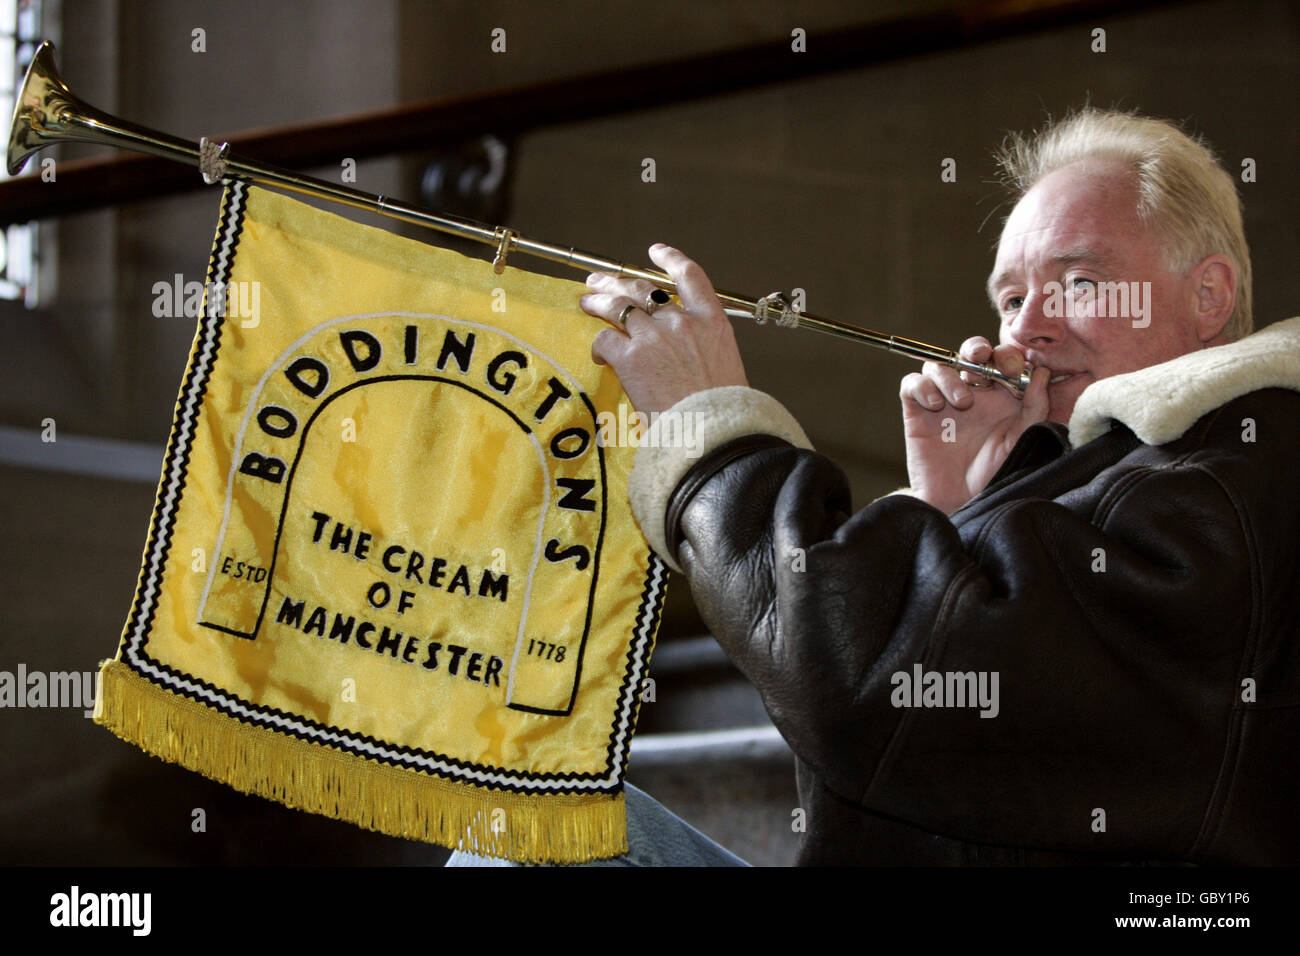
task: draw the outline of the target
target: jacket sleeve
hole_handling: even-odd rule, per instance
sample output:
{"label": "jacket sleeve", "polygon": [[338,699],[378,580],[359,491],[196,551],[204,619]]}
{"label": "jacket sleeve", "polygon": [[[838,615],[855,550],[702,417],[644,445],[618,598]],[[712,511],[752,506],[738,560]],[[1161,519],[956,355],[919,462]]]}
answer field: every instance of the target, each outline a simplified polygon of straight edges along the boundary
{"label": "jacket sleeve", "polygon": [[1230,499],[1212,476],[1197,467],[1135,469],[1099,498],[1010,498],[968,531],[914,496],[892,494],[853,514],[846,479],[833,462],[781,438],[751,434],[717,445],[677,481],[664,509],[665,544],[684,570],[703,618],[737,665],[759,690],[771,717],[796,754],[843,800],[961,839],[1101,853],[1191,854],[1208,839],[1229,771],[1252,596],[1242,525]]}

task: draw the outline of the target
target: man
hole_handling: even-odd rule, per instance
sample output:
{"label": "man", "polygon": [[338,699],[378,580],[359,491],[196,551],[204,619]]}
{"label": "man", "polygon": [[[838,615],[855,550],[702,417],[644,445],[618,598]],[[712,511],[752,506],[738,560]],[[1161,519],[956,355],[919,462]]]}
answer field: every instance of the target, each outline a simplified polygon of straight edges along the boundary
{"label": "man", "polygon": [[1294,477],[1300,470],[1300,318],[1250,336],[1250,264],[1234,185],[1210,152],[1166,122],[1088,109],[1010,147],[1003,162],[1020,197],[1003,230],[988,289],[1001,321],[999,346],[973,337],[962,353],[1013,373],[1030,364],[1033,382],[1021,397],[932,365],[903,379],[901,390],[911,488],[853,512],[843,473],[811,448],[801,428],[773,398],[749,389],[731,328],[702,269],[675,249],[654,245],[650,257],[677,282],[681,304],[654,309],[647,283],[593,274],[582,308],[621,326],[598,335],[592,356],[613,366],[638,410],[692,414],[706,452],[643,445],[630,483],[633,509],[652,547],[686,576],[706,624],[751,682],[798,759],[799,794],[808,822],[801,863],[1098,862],[1300,863],[1300,777],[1291,765],[1300,733],[1300,504]]}
{"label": "man", "polygon": [[[582,308],[621,326],[597,336],[592,357],[613,365],[637,409],[693,415],[704,455],[651,441],[640,448],[629,488],[634,512],[653,548],[686,576],[706,624],[752,683],[798,758],[799,794],[808,823],[801,863],[1300,862],[1300,781],[1291,764],[1300,729],[1300,497],[1300,318],[1251,336],[1250,265],[1234,183],[1208,150],[1164,121],[1087,109],[1027,139],[1016,137],[1001,159],[1019,199],[1002,232],[988,292],[1000,319],[1000,344],[969,338],[962,353],[1013,374],[1034,367],[1023,398],[931,364],[901,382],[910,487],[853,513],[843,474],[811,449],[801,427],[773,398],[749,389],[730,326],[702,269],[676,250],[655,245],[650,257],[676,281],[682,305],[653,308],[647,283],[593,274]],[[629,787],[630,863],[728,863],[736,860]]]}

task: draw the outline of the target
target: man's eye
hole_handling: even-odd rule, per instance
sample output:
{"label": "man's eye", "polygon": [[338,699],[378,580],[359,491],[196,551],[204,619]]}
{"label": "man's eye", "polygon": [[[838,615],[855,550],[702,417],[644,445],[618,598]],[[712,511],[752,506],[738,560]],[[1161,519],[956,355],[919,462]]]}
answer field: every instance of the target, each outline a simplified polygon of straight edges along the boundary
{"label": "man's eye", "polygon": [[1082,287],[1087,287],[1095,290],[1096,284],[1096,280],[1084,277],[1076,277],[1070,280],[1071,288],[1077,291],[1081,291]]}
{"label": "man's eye", "polygon": [[1013,311],[1017,311],[1023,304],[1023,297],[1018,295],[1012,295],[1004,299],[1002,303],[1002,311],[1006,312]]}

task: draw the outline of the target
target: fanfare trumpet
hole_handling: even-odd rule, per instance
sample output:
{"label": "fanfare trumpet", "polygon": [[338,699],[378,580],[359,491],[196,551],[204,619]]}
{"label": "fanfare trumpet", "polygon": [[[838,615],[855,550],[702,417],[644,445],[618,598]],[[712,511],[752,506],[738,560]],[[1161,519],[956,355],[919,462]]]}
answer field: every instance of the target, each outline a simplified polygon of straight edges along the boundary
{"label": "fanfare trumpet", "polygon": [[[487,225],[459,217],[436,214],[386,197],[317,179],[231,154],[227,144],[214,144],[205,139],[196,144],[119,119],[91,106],[74,95],[56,71],[53,45],[45,41],[36,51],[16,98],[7,151],[7,165],[10,175],[18,175],[30,156],[49,145],[72,140],[129,149],[196,166],[209,184],[233,177],[363,209],[495,247],[494,268],[503,272],[508,255],[518,252],[546,259],[583,271],[599,271],[646,280],[660,288],[675,292],[675,283],[664,273],[631,265],[588,252],[532,239],[505,227]],[[783,293],[773,293],[756,299],[721,290],[716,291],[728,315],[786,327],[811,329],[922,361],[931,361],[994,380],[1019,397],[1031,381],[1027,367],[1019,376],[1009,376],[995,367],[967,361],[951,350],[795,310]]]}

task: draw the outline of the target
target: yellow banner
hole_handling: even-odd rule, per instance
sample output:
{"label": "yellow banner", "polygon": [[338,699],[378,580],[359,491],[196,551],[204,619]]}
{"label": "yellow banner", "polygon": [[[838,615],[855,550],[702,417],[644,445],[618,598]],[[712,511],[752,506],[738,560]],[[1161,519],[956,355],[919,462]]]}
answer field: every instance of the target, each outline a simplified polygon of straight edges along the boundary
{"label": "yellow banner", "polygon": [[649,551],[626,505],[626,482],[634,448],[601,445],[602,427],[627,401],[613,372],[590,361],[590,342],[601,325],[575,308],[582,285],[508,269],[499,276],[484,262],[376,230],[236,181],[226,190],[195,343],[183,381],[138,588],[116,659],[105,663],[98,721],[146,750],[242,789],[388,833],[528,861],[576,861],[614,855],[627,848],[621,782],[664,592],[665,568]]}

